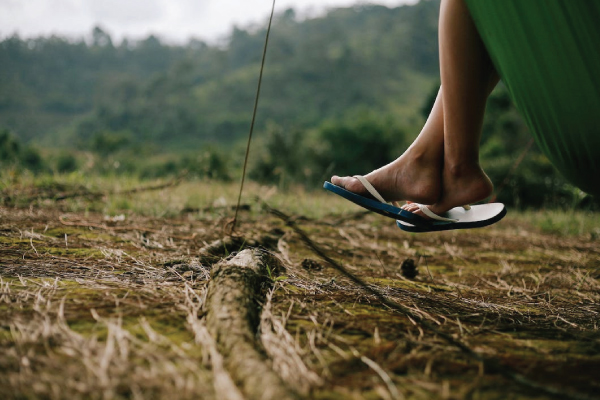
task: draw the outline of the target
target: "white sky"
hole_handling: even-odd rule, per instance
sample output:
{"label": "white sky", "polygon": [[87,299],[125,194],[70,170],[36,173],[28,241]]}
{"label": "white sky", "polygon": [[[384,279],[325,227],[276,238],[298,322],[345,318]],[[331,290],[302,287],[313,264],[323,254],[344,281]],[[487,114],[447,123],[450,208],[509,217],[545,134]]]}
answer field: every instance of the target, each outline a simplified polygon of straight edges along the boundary
{"label": "white sky", "polygon": [[[4,38],[17,32],[21,37],[28,37],[53,34],[76,38],[89,34],[94,26],[99,25],[110,34],[118,43],[124,36],[137,39],[152,33],[171,42],[184,42],[192,36],[202,40],[213,42],[228,35],[235,24],[243,28],[253,23],[265,21],[270,11],[272,0],[0,0],[0,37]],[[390,7],[416,2],[416,0],[374,0],[370,1],[344,0],[276,0],[276,13],[291,7],[295,8],[299,17],[317,15],[329,8],[371,3],[380,4]]]}

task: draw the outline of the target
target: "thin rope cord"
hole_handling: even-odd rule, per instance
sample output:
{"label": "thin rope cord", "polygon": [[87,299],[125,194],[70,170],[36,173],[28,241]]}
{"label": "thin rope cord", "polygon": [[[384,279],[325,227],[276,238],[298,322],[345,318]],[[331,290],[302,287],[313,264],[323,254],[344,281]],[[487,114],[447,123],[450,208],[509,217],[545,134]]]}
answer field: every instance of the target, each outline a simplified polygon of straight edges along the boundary
{"label": "thin rope cord", "polygon": [[233,234],[236,226],[238,214],[241,202],[241,198],[244,186],[251,143],[255,121],[257,111],[263,73],[268,43],[275,6],[275,0],[273,0],[272,7],[265,39],[258,82],[254,105],[253,113],[250,128],[246,150],[240,187],[234,218],[231,223],[232,224],[230,234]]}

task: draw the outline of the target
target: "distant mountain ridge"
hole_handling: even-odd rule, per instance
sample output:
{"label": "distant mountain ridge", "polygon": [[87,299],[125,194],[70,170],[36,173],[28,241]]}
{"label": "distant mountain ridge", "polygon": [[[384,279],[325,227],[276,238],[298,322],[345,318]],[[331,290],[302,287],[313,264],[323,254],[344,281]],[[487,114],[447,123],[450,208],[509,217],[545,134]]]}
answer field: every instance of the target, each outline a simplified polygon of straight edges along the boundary
{"label": "distant mountain ridge", "polygon": [[[265,31],[264,27],[255,31],[234,29],[228,44],[221,48],[193,40],[183,46],[166,45],[153,35],[140,42],[115,45],[110,37],[98,27],[93,31],[93,43],[75,42],[56,37],[23,40],[15,36],[0,42],[0,126],[12,130],[20,140],[86,146],[99,134],[113,135],[135,143],[151,141],[174,149],[192,142],[231,142],[246,133],[250,119]],[[342,119],[358,110],[368,110],[405,119],[419,110],[438,75],[437,30],[438,0],[424,0],[415,5],[392,8],[370,5],[330,10],[324,17],[298,21],[292,9],[277,14],[272,28],[260,102],[258,128],[272,121],[282,126],[313,127],[329,119]]]}

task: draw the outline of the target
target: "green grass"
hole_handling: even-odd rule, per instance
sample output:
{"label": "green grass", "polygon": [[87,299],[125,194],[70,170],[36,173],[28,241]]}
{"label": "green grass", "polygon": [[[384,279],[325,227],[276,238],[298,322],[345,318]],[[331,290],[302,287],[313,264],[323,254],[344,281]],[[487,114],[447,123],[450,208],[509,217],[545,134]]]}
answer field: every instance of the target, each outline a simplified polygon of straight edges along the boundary
{"label": "green grass", "polygon": [[600,213],[596,212],[569,210],[542,210],[538,211],[525,211],[517,212],[511,215],[511,219],[521,221],[539,229],[545,233],[555,234],[567,236],[586,236],[594,240],[600,238]]}
{"label": "green grass", "polygon": [[[181,215],[183,211],[201,218],[212,215],[232,215],[239,191],[239,182],[226,182],[192,179],[167,188],[126,194],[113,194],[138,188],[154,186],[169,182],[168,180],[141,180],[136,177],[125,175],[117,177],[92,175],[88,176],[78,173],[36,176],[26,172],[18,174],[4,171],[0,173],[0,190],[6,202],[7,194],[17,206],[26,207],[31,203],[43,207],[56,207],[51,199],[37,198],[30,193],[32,188],[43,189],[46,196],[53,191],[62,194],[84,190],[96,193],[106,193],[111,195],[90,200],[82,196],[60,201],[63,211],[74,212],[94,211],[109,216],[133,214],[153,218],[170,218]],[[275,185],[261,185],[254,182],[247,182],[241,200],[242,204],[250,205],[254,215],[258,214],[263,202],[286,213],[317,219],[327,216],[338,215],[361,211],[359,207],[318,187],[313,190],[298,186],[283,190]],[[600,236],[600,213],[575,210],[561,210],[517,211],[509,209],[509,215],[498,225],[511,227],[525,224],[542,232],[570,236],[585,236],[594,240]],[[374,227],[388,221],[382,218],[374,221]]]}

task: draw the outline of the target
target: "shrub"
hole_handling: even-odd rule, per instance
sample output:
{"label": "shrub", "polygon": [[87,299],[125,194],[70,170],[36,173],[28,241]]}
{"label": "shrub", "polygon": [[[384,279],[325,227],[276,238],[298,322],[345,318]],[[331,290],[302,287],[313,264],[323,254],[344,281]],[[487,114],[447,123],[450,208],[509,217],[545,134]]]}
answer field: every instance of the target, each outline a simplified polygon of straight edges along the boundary
{"label": "shrub", "polygon": [[339,175],[365,174],[390,162],[399,156],[408,144],[407,136],[404,130],[388,118],[381,118],[373,114],[363,113],[349,120],[328,122],[322,125],[318,130],[318,141],[322,146],[319,163],[323,169],[333,169]]}
{"label": "shrub", "polygon": [[56,161],[56,170],[61,173],[67,173],[75,171],[78,167],[78,163],[76,158],[70,153],[62,152],[58,157]]}
{"label": "shrub", "polygon": [[254,147],[255,150],[252,156],[252,162],[249,172],[249,177],[261,183],[276,183],[284,187],[288,186],[292,182],[296,182],[302,184],[306,184],[311,172],[307,166],[310,166],[312,162],[308,154],[309,150],[305,139],[305,132],[297,130],[291,130],[286,132],[281,126],[271,123],[267,126],[265,137],[257,141]]}
{"label": "shrub", "polygon": [[158,163],[151,163],[140,170],[140,177],[145,178],[154,178],[172,176],[176,176],[186,171],[188,176],[226,181],[232,180],[229,170],[229,160],[217,149],[209,147],[202,152],[194,156],[188,155],[183,156],[176,159],[171,159]]}
{"label": "shrub", "polygon": [[124,148],[131,143],[132,134],[128,131],[101,131],[103,132],[98,132],[93,135],[90,142],[90,146],[93,151],[99,154],[103,157],[106,157]]}
{"label": "shrub", "polygon": [[20,157],[21,165],[25,168],[31,171],[35,172],[39,172],[44,171],[46,167],[44,162],[41,156],[38,151],[33,148],[29,146],[22,150]]}
{"label": "shrub", "polygon": [[23,147],[9,130],[3,129],[0,133],[0,166],[5,167],[21,167],[34,172],[39,172],[45,169],[45,164],[41,156],[37,150],[31,146]]}
{"label": "shrub", "polygon": [[18,162],[20,155],[21,150],[20,145],[16,139],[7,128],[0,131],[0,164],[5,165]]}

